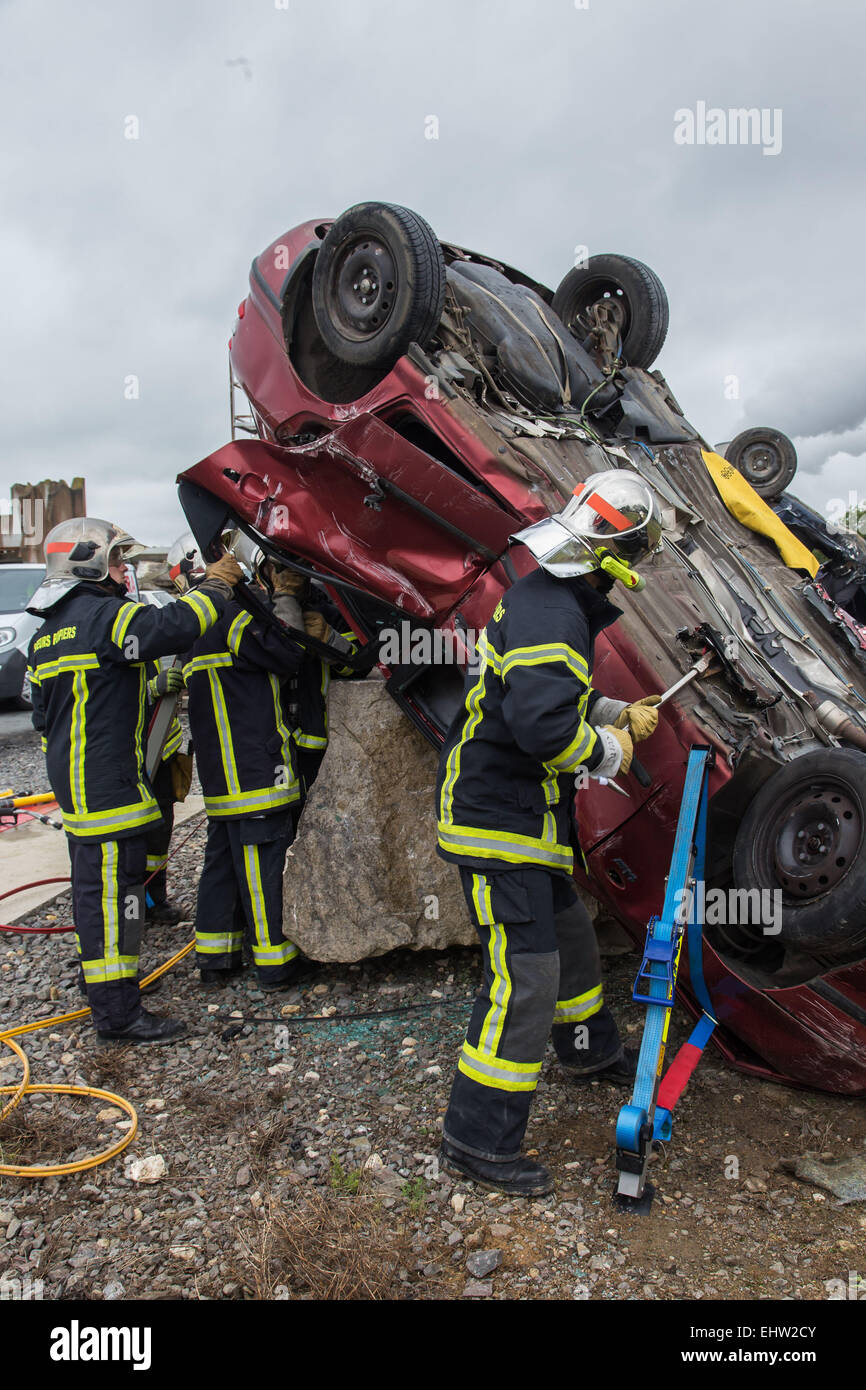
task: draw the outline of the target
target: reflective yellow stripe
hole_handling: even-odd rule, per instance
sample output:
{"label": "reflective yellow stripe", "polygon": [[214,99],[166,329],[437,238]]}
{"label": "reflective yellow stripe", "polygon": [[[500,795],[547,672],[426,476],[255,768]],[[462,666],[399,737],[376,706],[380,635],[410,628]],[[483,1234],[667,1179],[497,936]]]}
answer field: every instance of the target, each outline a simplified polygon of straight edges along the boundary
{"label": "reflective yellow stripe", "polygon": [[440,797],[440,822],[447,827],[453,820],[453,805],[454,789],[460,774],[461,752],[464,745],[473,739],[483,716],[481,706],[485,693],[486,674],[492,649],[482,632],[477,648],[480,658],[478,679],[466,698],[467,715],[459,737],[448,756],[445,776]]}
{"label": "reflective yellow stripe", "polygon": [[101,903],[103,922],[103,956],[106,963],[115,961],[119,955],[119,937],[117,911],[118,905],[117,901],[118,895],[117,872],[118,846],[116,841],[107,841],[101,845],[102,873],[102,892]]}
{"label": "reflective yellow stripe", "polygon": [[49,662],[41,662],[31,677],[39,685],[43,680],[69,673],[75,673],[92,669],[98,669],[99,661],[95,653],[88,653],[74,656],[61,657]]}
{"label": "reflective yellow stripe", "polygon": [[280,682],[275,673],[269,671],[268,676],[271,686],[276,729],[281,739],[281,751],[282,765],[288,771],[292,771],[292,761],[291,750],[292,734],[283,719],[283,712],[281,700]]}
{"label": "reflective yellow stripe", "polygon": [[518,1063],[482,1054],[468,1043],[464,1042],[457,1068],[473,1080],[491,1088],[513,1092],[533,1091],[536,1087],[542,1063]]}
{"label": "reflective yellow stripe", "polygon": [[192,609],[196,616],[199,624],[200,635],[204,634],[212,624],[217,621],[218,615],[215,607],[207,595],[193,590],[180,598],[177,602],[186,604]]}
{"label": "reflective yellow stripe", "polygon": [[254,943],[252,947],[253,956],[256,966],[274,966],[288,963],[299,955],[299,948],[293,943],[287,940],[277,945],[272,944],[265,948],[260,947]]}
{"label": "reflective yellow stripe", "polygon": [[299,799],[299,786],[296,779],[284,787],[270,787],[240,792],[234,795],[214,796],[205,795],[204,800],[208,815],[214,817],[227,817],[253,813],[290,805]]}
{"label": "reflective yellow stripe", "polygon": [[506,681],[509,673],[514,667],[524,667],[557,662],[564,662],[570,671],[589,687],[589,675],[587,663],[572,647],[565,643],[551,643],[512,649],[505,653],[502,659],[501,676]]}
{"label": "reflective yellow stripe", "polygon": [[255,937],[252,948],[254,961],[257,966],[273,966],[287,963],[298,955],[298,949],[291,941],[273,942],[269,941],[267,914],[261,876],[259,850],[257,845],[245,845],[244,852],[245,876],[250,899]]}
{"label": "reflective yellow stripe", "polygon": [[170,757],[181,747],[183,740],[183,731],[181,725],[175,720],[171,727],[170,732],[162,753],[162,761],[166,761]]}
{"label": "reflective yellow stripe", "polygon": [[488,952],[492,974],[492,979],[489,992],[490,1006],[482,1025],[479,1040],[479,1052],[486,1057],[495,1057],[501,1037],[512,989],[506,962],[507,939],[504,925],[495,921],[491,895],[491,886],[485,877],[475,874],[473,878],[472,898],[479,924],[489,926]]}
{"label": "reflective yellow stripe", "polygon": [[128,628],[134,615],[145,607],[142,603],[128,602],[122,605],[117,614],[111,630],[110,639],[116,646],[121,647]]}
{"label": "reflective yellow stripe", "polygon": [[110,960],[81,961],[86,984],[106,983],[129,978],[137,978],[139,958],[135,956],[116,956]]}
{"label": "reflective yellow stripe", "polygon": [[253,925],[257,944],[264,947],[267,943],[267,920],[261,876],[258,847],[254,845],[243,845],[245,875],[251,907]]}
{"label": "reflective yellow stripe", "polygon": [[561,772],[571,772],[584,763],[591,753],[597,741],[597,736],[592,726],[580,718],[576,733],[565,749],[549,760],[549,765],[554,767]]}
{"label": "reflective yellow stripe", "polygon": [[216,669],[208,669],[207,673],[210,689],[213,710],[219,736],[221,759],[227,788],[230,794],[237,795],[240,791],[240,781],[235,757],[230,723],[225,698]]}
{"label": "reflective yellow stripe", "polygon": [[82,837],[107,834],[123,830],[143,827],[150,823],[161,819],[159,808],[153,797],[144,802],[132,804],[100,812],[62,813],[64,829],[69,833]]}
{"label": "reflective yellow stripe", "polygon": [[222,954],[232,954],[242,950],[243,932],[202,933],[197,930],[195,937],[197,953],[217,955]]}
{"label": "reflective yellow stripe", "polygon": [[[350,644],[350,654],[354,655],[358,654],[360,647],[360,641],[350,629],[339,634]],[[355,674],[352,668],[347,666],[334,666],[334,673],[340,676],[351,676]]]}
{"label": "reflective yellow stripe", "polygon": [[37,674],[37,670],[32,667],[28,666],[27,671],[28,676],[31,682],[37,685],[41,683],[39,675]]}
{"label": "reflective yellow stripe", "polygon": [[511,863],[534,863],[571,872],[573,864],[573,854],[570,846],[553,843],[537,838],[506,831],[492,831],[487,829],[449,824],[440,821],[438,828],[438,843],[445,850],[465,857],[500,860]]}
{"label": "reflective yellow stripe", "polygon": [[236,655],[240,654],[239,649],[242,636],[246,627],[252,620],[252,614],[245,612],[238,615],[229,627],[227,638],[227,645],[230,651]]}
{"label": "reflective yellow stripe", "polygon": [[555,1008],[554,1023],[570,1023],[582,1021],[599,1012],[603,1005],[603,986],[600,984],[592,989],[571,999],[557,1002]]}
{"label": "reflective yellow stripe", "polygon": [[312,750],[322,750],[326,748],[328,743],[328,737],[304,734],[299,729],[295,729],[292,733],[292,739],[301,748]]}
{"label": "reflective yellow stripe", "polygon": [[70,779],[70,794],[74,813],[82,815],[87,813],[86,798],[84,757],[86,741],[86,706],[88,695],[87,679],[84,670],[77,670],[73,677],[73,705],[70,724],[70,753],[69,757]]}
{"label": "reflective yellow stripe", "polygon": [[137,766],[137,782],[139,793],[143,801],[148,798],[149,792],[143,781],[144,773],[145,742],[144,735],[146,720],[146,692],[147,682],[145,665],[139,666],[139,709],[135,735],[135,750]]}
{"label": "reflective yellow stripe", "polygon": [[148,873],[151,873],[159,871],[167,866],[168,858],[164,855],[147,855],[146,860],[146,869]]}
{"label": "reflective yellow stripe", "polygon": [[230,652],[224,651],[194,658],[183,666],[182,671],[185,681],[189,675],[201,672],[207,672],[213,669],[233,666],[233,659]]}

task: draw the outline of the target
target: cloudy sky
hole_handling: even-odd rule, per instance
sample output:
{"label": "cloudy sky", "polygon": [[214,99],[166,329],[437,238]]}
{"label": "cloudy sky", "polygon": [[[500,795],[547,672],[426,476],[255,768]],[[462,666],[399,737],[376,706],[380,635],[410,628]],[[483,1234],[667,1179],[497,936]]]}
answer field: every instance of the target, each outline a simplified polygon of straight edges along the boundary
{"label": "cloudy sky", "polygon": [[[3,439],[0,498],[14,482],[85,475],[90,513],[112,518],[149,543],[169,543],[184,526],[173,478],[228,438],[226,343],[253,255],[294,224],[371,198],[402,203],[420,212],[443,238],[486,251],[555,286],[572,264],[575,246],[631,254],[651,265],[665,282],[671,305],[671,330],[659,364],[690,419],[715,443],[752,424],[773,424],[796,439],[801,464],[793,490],[819,508],[851,491],[866,494],[866,271],[864,267],[864,14],[848,0],[735,0],[712,6],[677,0],[207,0],[0,0],[3,206]],[[699,108],[766,108],[778,153],[753,145],[677,144],[675,113]],[[139,399],[125,399],[124,382],[138,378]],[[425,138],[435,115],[439,139]]]}

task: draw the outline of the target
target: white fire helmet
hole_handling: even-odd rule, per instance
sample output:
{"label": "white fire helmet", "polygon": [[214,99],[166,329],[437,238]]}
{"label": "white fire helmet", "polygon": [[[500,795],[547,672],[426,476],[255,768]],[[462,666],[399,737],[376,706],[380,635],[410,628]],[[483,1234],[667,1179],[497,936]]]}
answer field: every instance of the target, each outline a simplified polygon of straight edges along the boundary
{"label": "white fire helmet", "polygon": [[267,578],[264,572],[266,557],[261,547],[245,533],[238,529],[229,534],[224,534],[223,542],[244,570],[248,578],[261,586],[269,587]]}
{"label": "white fire helmet", "polygon": [[206,565],[196,541],[191,532],[187,532],[176,540],[168,551],[166,563],[170,578],[176,589],[182,594],[186,593],[203,579],[206,569]]}
{"label": "white fire helmet", "polygon": [[66,595],[83,582],[102,582],[107,578],[112,559],[124,561],[142,549],[133,538],[121,528],[107,521],[89,517],[76,517],[61,522],[47,534],[44,547],[46,566],[44,580],[28,603],[28,611],[37,615],[45,615]]}
{"label": "white fire helmet", "polygon": [[660,547],[662,531],[660,507],[648,485],[631,471],[615,469],[593,474],[575,488],[573,497],[561,512],[525,528],[510,538],[527,546],[541,567],[555,577],[566,578],[581,576],[602,568],[630,589],[641,590],[646,582],[633,569]]}

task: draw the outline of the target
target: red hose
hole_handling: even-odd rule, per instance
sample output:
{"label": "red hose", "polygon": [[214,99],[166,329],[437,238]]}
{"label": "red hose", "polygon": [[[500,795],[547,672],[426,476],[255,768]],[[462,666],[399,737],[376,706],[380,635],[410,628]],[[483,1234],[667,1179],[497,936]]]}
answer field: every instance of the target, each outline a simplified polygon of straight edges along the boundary
{"label": "red hose", "polygon": [[[43,928],[0,924],[0,932],[7,932],[15,934],[54,934],[72,932],[76,930],[75,924]],[[53,883],[71,883],[71,877],[55,877],[34,881],[0,893],[0,901],[31,888]],[[196,825],[189,835],[166,856],[166,864],[174,854],[188,842],[200,826]],[[146,878],[143,884],[144,888],[161,870],[157,869]],[[204,812],[198,811],[189,819],[198,820]]]}
{"label": "red hose", "polygon": [[[43,928],[0,924],[0,931],[21,934],[54,934],[75,931],[75,924]],[[53,883],[68,883],[72,880],[68,877],[54,877],[35,881],[12,889],[0,894],[0,901],[16,894],[26,891],[31,888]]]}

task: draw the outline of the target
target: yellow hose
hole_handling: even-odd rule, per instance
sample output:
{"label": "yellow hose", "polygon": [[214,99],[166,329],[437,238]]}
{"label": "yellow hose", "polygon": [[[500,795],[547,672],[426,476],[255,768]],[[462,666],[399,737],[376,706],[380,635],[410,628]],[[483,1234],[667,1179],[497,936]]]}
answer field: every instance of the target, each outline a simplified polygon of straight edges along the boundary
{"label": "yellow hose", "polygon": [[53,792],[51,793],[37,794],[25,796],[11,797],[11,805],[15,808],[26,807],[32,805],[52,803],[56,800]]}
{"label": "yellow hose", "polygon": [[[15,1108],[25,1094],[46,1093],[89,1096],[108,1101],[126,1111],[132,1121],[129,1131],[118,1142],[107,1149],[77,1162],[44,1166],[32,1165],[21,1166],[0,1164],[0,1175],[36,1178],[58,1176],[82,1171],[102,1164],[121,1153],[131,1142],[138,1130],[138,1115],[131,1103],[119,1095],[94,1087],[81,1087],[63,1084],[29,1084],[30,1068],[26,1054],[12,1039],[17,1036],[86,1017],[92,1012],[88,1006],[65,1014],[19,1026],[0,1033],[0,1042],[5,1043],[18,1057],[23,1067],[23,1076],[17,1086],[0,1086],[0,1095],[12,1095],[0,1113],[0,1122]],[[194,938],[141,982],[141,988],[159,978],[195,948]]]}

